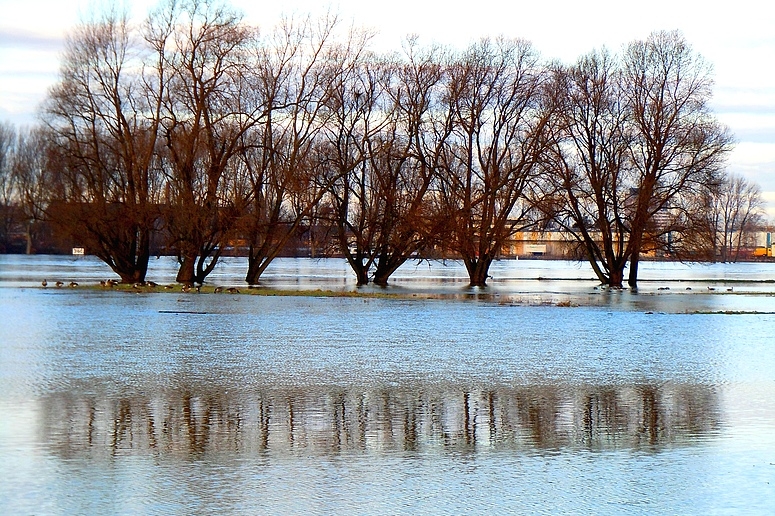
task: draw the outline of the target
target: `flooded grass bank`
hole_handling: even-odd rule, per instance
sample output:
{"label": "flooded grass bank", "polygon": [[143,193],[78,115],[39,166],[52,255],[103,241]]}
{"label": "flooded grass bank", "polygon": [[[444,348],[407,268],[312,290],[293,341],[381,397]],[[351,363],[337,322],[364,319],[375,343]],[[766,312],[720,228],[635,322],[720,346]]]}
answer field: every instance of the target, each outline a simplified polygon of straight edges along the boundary
{"label": "flooded grass bank", "polygon": [[519,289],[500,285],[482,288],[461,287],[455,288],[420,288],[409,286],[330,288],[306,288],[302,285],[232,287],[206,284],[195,288],[177,284],[111,284],[107,286],[88,282],[72,286],[22,287],[49,294],[140,296],[173,296],[177,302],[191,302],[198,299],[197,303],[204,307],[221,303],[230,298],[247,296],[272,297],[329,298],[375,300],[391,300],[399,302],[466,302],[503,307],[518,307],[541,306],[563,308],[598,307],[655,314],[666,313],[683,314],[760,315],[775,314],[775,294],[767,291],[747,290],[732,287],[674,288],[669,287],[629,289],[610,289],[580,281],[564,282],[559,289],[545,289],[543,281],[520,281]]}

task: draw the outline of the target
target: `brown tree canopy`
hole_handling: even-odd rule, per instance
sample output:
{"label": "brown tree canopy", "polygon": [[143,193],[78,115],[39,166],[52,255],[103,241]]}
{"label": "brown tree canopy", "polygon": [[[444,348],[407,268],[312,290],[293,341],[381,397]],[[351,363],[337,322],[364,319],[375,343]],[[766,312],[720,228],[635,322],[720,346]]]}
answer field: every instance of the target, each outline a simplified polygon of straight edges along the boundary
{"label": "brown tree canopy", "polygon": [[[731,137],[725,128],[719,124],[708,108],[711,83],[709,68],[700,57],[693,53],[680,34],[659,32],[642,41],[632,42],[620,58],[602,50],[583,57],[574,66],[558,70],[555,91],[558,107],[553,125],[553,143],[545,161],[547,194],[543,208],[562,227],[577,239],[602,283],[615,287],[622,287],[625,267],[630,264],[629,284],[636,287],[638,258],[647,242],[669,233],[671,228],[663,222],[674,218],[670,213],[681,195],[687,195],[713,180],[722,171],[725,157],[731,147]],[[655,223],[657,214],[664,214],[661,226]]]}
{"label": "brown tree canopy", "polygon": [[450,67],[444,99],[451,114],[451,134],[440,157],[440,202],[450,224],[447,235],[449,247],[461,256],[466,266],[472,286],[485,286],[489,268],[507,238],[522,227],[533,222],[529,218],[530,208],[526,195],[532,181],[536,178],[546,143],[552,104],[545,101],[544,89],[547,76],[532,46],[526,41],[499,39],[494,41],[483,40],[467,49]]}
{"label": "brown tree canopy", "polygon": [[328,199],[331,203],[340,249],[355,272],[359,286],[371,281],[372,267],[374,284],[385,286],[393,272],[417,252],[430,244],[439,227],[439,216],[432,200],[437,178],[437,158],[443,134],[437,131],[440,116],[439,101],[445,71],[439,49],[420,50],[410,39],[405,56],[365,63],[337,97],[337,105],[345,108],[337,111],[336,131],[330,133],[329,147],[337,167],[344,173],[333,186]]}
{"label": "brown tree canopy", "polygon": [[58,82],[50,91],[44,115],[57,158],[58,200],[70,204],[67,217],[55,219],[61,229],[71,234],[109,265],[125,282],[143,281],[147,270],[149,254],[149,235],[154,219],[154,168],[158,119],[155,106],[146,104],[141,69],[142,60],[127,15],[112,11],[99,14],[92,20],[81,24],[68,39]]}

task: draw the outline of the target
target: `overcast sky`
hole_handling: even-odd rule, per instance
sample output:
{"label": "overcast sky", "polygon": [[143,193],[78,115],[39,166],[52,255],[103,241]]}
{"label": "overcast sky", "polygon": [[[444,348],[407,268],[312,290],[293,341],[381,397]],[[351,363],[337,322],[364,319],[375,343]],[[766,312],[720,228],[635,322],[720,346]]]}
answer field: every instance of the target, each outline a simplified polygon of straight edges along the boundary
{"label": "overcast sky", "polygon": [[[707,1],[655,0],[628,2],[609,0],[538,0],[531,2],[516,0],[479,0],[455,3],[448,0],[390,0],[383,2],[369,2],[362,0],[341,0],[330,5],[345,21],[379,31],[373,45],[379,49],[399,49],[403,38],[409,34],[418,34],[424,43],[436,42],[461,47],[480,37],[501,35],[529,39],[545,58],[571,62],[584,53],[602,46],[617,50],[630,41],[647,37],[654,30],[681,30],[694,49],[714,65],[716,82],[713,105],[719,119],[730,127],[738,143],[730,158],[729,169],[758,182],[765,192],[771,215],[775,216],[775,10],[759,0],[742,0],[715,4]],[[36,109],[57,76],[58,62],[65,35],[94,2],[83,0],[0,0],[0,120],[22,125],[34,123]],[[265,28],[273,25],[282,13],[321,13],[321,0],[232,0],[232,4],[244,11],[247,21]],[[143,18],[155,0],[139,0],[129,3],[137,21]]]}

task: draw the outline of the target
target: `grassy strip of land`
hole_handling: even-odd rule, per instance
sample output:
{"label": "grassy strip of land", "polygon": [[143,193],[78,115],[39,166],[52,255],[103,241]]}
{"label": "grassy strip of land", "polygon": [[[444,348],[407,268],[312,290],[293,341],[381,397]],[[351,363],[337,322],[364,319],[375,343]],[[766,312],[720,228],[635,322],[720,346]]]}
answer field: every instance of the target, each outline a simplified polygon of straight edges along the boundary
{"label": "grassy strip of land", "polygon": [[151,286],[145,285],[118,284],[113,286],[105,286],[90,284],[76,287],[93,291],[111,291],[135,293],[181,293],[194,295],[201,294],[232,295],[288,296],[309,297],[373,298],[401,299],[406,298],[439,298],[443,296],[436,294],[375,292],[371,291],[340,291],[316,289],[280,289],[265,287],[227,287],[204,285],[198,288],[194,287],[187,288],[176,284]]}
{"label": "grassy strip of land", "polygon": [[[558,299],[546,299],[536,302],[536,295],[506,295],[496,292],[383,292],[372,290],[334,290],[312,289],[280,289],[260,286],[246,287],[225,287],[205,285],[198,288],[186,288],[178,284],[148,286],[144,285],[117,284],[112,286],[104,286],[91,284],[77,286],[78,289],[93,291],[109,291],[140,294],[147,293],[170,293],[188,295],[197,295],[210,294],[218,296],[250,295],[288,297],[362,298],[370,299],[417,300],[475,300],[496,303],[500,305],[537,305],[567,307],[580,306],[563,296]],[[71,289],[65,286],[61,289]]]}
{"label": "grassy strip of land", "polygon": [[[187,288],[179,284],[157,285],[124,284],[102,285],[90,283],[76,286],[48,287],[50,289],[98,291],[109,291],[140,294],[163,293],[170,293],[195,296],[205,294],[220,296],[248,295],[288,297],[360,298],[370,299],[417,300],[479,301],[492,303],[502,306],[552,306],[570,308],[589,305],[572,294],[556,296],[538,293],[508,294],[493,292],[386,292],[371,290],[334,290],[312,289],[281,289],[261,286],[241,287],[230,287],[207,285]],[[775,312],[724,310],[713,311],[698,310],[675,313],[702,315],[775,315]]]}

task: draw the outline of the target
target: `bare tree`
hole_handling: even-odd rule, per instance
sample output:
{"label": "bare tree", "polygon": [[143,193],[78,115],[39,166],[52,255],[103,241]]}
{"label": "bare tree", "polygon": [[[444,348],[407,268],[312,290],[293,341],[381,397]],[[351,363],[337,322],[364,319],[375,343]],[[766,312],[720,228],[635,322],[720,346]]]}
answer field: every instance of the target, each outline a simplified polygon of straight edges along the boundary
{"label": "bare tree", "polygon": [[621,74],[616,60],[607,51],[591,53],[579,59],[575,66],[557,70],[555,92],[558,104],[555,120],[552,125],[554,133],[554,145],[547,149],[544,162],[550,171],[543,186],[547,186],[546,196],[540,205],[555,222],[579,243],[601,283],[620,287],[623,281],[623,272],[632,251],[627,247],[633,204],[633,198],[637,188],[629,161],[629,150],[634,138],[628,127],[629,113],[621,91]]}
{"label": "bare tree", "polygon": [[43,128],[38,127],[31,130],[19,132],[17,148],[13,163],[13,171],[19,208],[19,222],[23,224],[26,240],[26,254],[33,254],[36,250],[36,244],[39,240],[39,231],[42,223],[46,218],[46,214],[52,194],[50,152],[49,136]]}
{"label": "bare tree", "polygon": [[707,106],[711,84],[709,67],[692,52],[680,34],[657,32],[647,39],[630,44],[620,61],[606,52],[594,52],[580,59],[576,65],[564,71],[556,92],[560,99],[553,147],[545,160],[551,170],[549,183],[555,187],[550,205],[556,220],[582,243],[589,261],[601,282],[612,287],[622,287],[625,266],[630,262],[629,286],[636,287],[639,254],[676,229],[670,213],[680,198],[716,179],[732,142],[729,134],[716,120]]}
{"label": "bare tree", "polygon": [[436,221],[429,198],[435,181],[437,156],[443,139],[437,132],[440,88],[444,71],[440,49],[420,50],[413,39],[407,42],[406,59],[373,60],[362,64],[348,83],[342,84],[336,94],[335,129],[329,135],[333,163],[343,172],[331,191],[340,248],[356,275],[358,285],[368,284],[372,271],[374,284],[385,286],[393,272],[415,253],[428,244]]}
{"label": "bare tree", "polygon": [[527,224],[530,207],[525,195],[538,170],[538,164],[545,142],[550,109],[543,101],[545,74],[531,45],[525,41],[500,39],[495,41],[483,40],[467,49],[451,68],[445,98],[454,114],[452,135],[440,160],[443,170],[441,198],[449,224],[449,247],[463,258],[472,286],[486,286],[489,268],[507,238]]}
{"label": "bare tree", "polygon": [[735,174],[727,176],[719,205],[722,210],[723,229],[722,260],[735,262],[739,259],[742,248],[750,244],[752,233],[757,230],[763,221],[764,211],[764,202],[761,195],[761,189],[758,184],[749,181],[741,176]]}
{"label": "bare tree", "polygon": [[237,211],[233,201],[225,196],[224,175],[241,150],[245,134],[254,125],[263,108],[253,103],[254,97],[247,94],[248,78],[254,62],[251,58],[255,31],[242,23],[241,15],[223,3],[200,0],[181,2],[170,0],[152,15],[146,29],[146,39],[159,57],[156,97],[161,104],[160,119],[163,137],[162,168],[166,176],[167,209],[165,218],[172,245],[181,260],[176,281],[184,283],[202,283],[215,266],[230,233],[236,225]]}
{"label": "bare tree", "polygon": [[332,117],[328,102],[345,70],[350,69],[363,51],[368,38],[365,34],[351,32],[343,44],[336,44],[334,37],[338,21],[335,16],[325,16],[319,19],[284,20],[264,43],[259,54],[255,88],[265,107],[265,116],[252,134],[245,158],[245,164],[249,172],[251,192],[246,219],[246,230],[249,243],[248,270],[245,280],[250,284],[257,284],[261,275],[293,235],[298,234],[304,222],[310,223],[315,209],[341,171],[327,162],[323,133]]}
{"label": "bare tree", "polygon": [[708,184],[692,201],[685,213],[686,222],[684,231],[679,234],[680,242],[688,254],[698,259],[711,261],[736,262],[744,248],[752,246],[753,234],[762,224],[764,212],[764,203],[759,185],[735,174],[727,174],[717,183]]}
{"label": "bare tree", "polygon": [[438,191],[439,160],[452,129],[452,111],[440,101],[445,75],[446,55],[440,48],[432,48],[422,51],[416,47],[416,42],[411,39],[407,42],[406,63],[396,63],[393,79],[387,89],[393,114],[381,132],[369,160],[378,184],[376,195],[384,204],[378,225],[379,235],[375,247],[377,261],[374,276],[374,284],[385,286],[390,276],[414,254],[437,241],[445,215],[433,201]]}
{"label": "bare tree", "polygon": [[632,129],[636,138],[630,152],[632,165],[637,173],[637,188],[628,244],[631,254],[628,283],[632,288],[637,286],[638,262],[648,224],[657,213],[668,208],[673,199],[687,190],[701,188],[723,170],[726,157],[732,146],[732,138],[728,130],[719,123],[708,106],[712,91],[712,67],[694,52],[680,32],[653,32],[645,41],[635,41],[627,47],[623,60],[624,93],[630,109]]}
{"label": "bare tree", "polygon": [[104,261],[126,282],[142,281],[146,274],[149,256],[149,236],[155,214],[152,193],[152,176],[157,128],[154,106],[145,103],[141,73],[142,54],[138,49],[126,14],[109,11],[96,15],[94,20],[82,23],[68,39],[58,82],[50,92],[45,109],[46,120],[60,165],[58,213],[51,220]]}
{"label": "bare tree", "polygon": [[0,252],[7,252],[10,246],[10,236],[17,219],[16,212],[16,183],[13,171],[13,162],[16,154],[17,134],[16,128],[11,124],[3,122],[0,125]]}
{"label": "bare tree", "polygon": [[391,65],[375,57],[363,60],[342,71],[341,79],[334,84],[326,107],[331,113],[331,121],[327,124],[324,135],[324,146],[329,166],[336,171],[338,176],[325,200],[332,207],[329,211],[330,222],[336,229],[336,237],[339,248],[356,275],[357,286],[368,284],[370,280],[370,271],[376,256],[373,251],[376,238],[376,221],[379,216],[379,206],[370,159],[377,145],[378,135],[389,121],[387,96],[385,90],[391,70]]}

